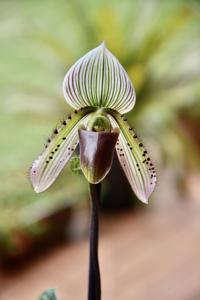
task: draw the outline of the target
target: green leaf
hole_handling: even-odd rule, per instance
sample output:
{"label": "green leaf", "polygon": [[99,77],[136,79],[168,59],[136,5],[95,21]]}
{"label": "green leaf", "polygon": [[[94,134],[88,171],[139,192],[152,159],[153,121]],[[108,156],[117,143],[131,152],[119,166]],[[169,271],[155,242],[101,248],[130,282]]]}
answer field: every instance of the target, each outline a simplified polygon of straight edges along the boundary
{"label": "green leaf", "polygon": [[131,82],[126,72],[115,56],[102,44],[89,52],[75,63],[66,74],[63,83],[63,90],[64,96],[69,105],[76,109],[87,106],[98,107],[106,107],[114,109],[122,113],[130,111],[133,107],[135,103],[135,92]]}
{"label": "green leaf", "polygon": [[156,174],[155,169],[147,151],[144,146],[138,138],[132,127],[128,125],[126,118],[115,111],[111,110],[107,110],[111,115],[110,117],[113,127],[119,126],[120,130],[119,140],[116,147],[116,151],[121,165],[128,180],[133,190],[138,198],[144,203],[148,203],[148,199],[153,191],[155,187],[156,183]]}
{"label": "green leaf", "polygon": [[82,171],[80,165],[80,157],[78,156],[74,156],[70,161],[70,168],[73,173],[77,175],[82,175]]}
{"label": "green leaf", "polygon": [[75,112],[65,120],[64,120],[60,128],[54,130],[53,136],[49,139],[47,144],[44,150],[34,162],[30,170],[30,178],[33,186],[36,192],[41,192],[47,189],[55,180],[66,164],[69,160],[72,155],[78,144],[78,128],[88,120],[90,113],[95,110],[91,108],[85,108]]}
{"label": "green leaf", "polygon": [[56,293],[55,295],[55,290],[53,289],[49,289],[47,290],[41,294],[41,296],[37,299],[40,300],[57,300]]}

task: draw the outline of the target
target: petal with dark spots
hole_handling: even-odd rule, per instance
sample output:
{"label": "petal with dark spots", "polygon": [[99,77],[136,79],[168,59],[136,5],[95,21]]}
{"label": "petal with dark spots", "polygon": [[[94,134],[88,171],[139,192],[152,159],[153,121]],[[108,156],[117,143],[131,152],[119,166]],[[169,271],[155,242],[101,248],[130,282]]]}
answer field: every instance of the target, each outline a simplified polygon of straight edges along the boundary
{"label": "petal with dark spots", "polygon": [[34,161],[30,170],[30,178],[35,191],[39,193],[47,189],[55,180],[66,164],[69,160],[77,146],[78,142],[78,129],[80,125],[87,123],[90,113],[94,110],[91,108],[85,108],[78,111],[78,113],[72,115],[71,119],[66,125],[62,125],[61,129],[57,129],[57,133],[50,139],[50,142],[36,160]]}
{"label": "petal with dark spots", "polygon": [[[156,174],[154,168],[148,166],[153,165],[148,155],[148,153],[145,149],[143,145],[138,138],[139,137],[135,138],[135,134],[133,130],[131,131],[129,130],[129,126],[116,111],[111,110],[107,111],[111,114],[110,118],[112,126],[116,127],[117,125],[120,129],[119,140],[118,147],[116,147],[116,151],[121,165],[128,180],[133,190],[138,198],[143,202],[148,204],[148,199],[152,193],[155,187],[156,183]],[[121,148],[124,151],[120,151]]]}

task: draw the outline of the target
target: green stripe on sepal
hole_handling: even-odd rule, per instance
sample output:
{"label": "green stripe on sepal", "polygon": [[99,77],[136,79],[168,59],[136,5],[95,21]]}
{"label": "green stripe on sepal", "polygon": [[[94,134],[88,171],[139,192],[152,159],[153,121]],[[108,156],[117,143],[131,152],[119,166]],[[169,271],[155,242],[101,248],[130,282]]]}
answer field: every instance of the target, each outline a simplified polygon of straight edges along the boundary
{"label": "green stripe on sepal", "polygon": [[44,150],[35,161],[34,161],[30,170],[30,178],[33,186],[36,192],[41,192],[45,190],[53,183],[68,161],[73,153],[78,144],[78,129],[80,125],[87,123],[89,116],[95,109],[91,107],[87,107],[75,112],[65,120],[63,122],[60,128],[54,130],[52,137],[48,140],[48,144],[46,145]]}
{"label": "green stripe on sepal", "polygon": [[116,147],[116,151],[121,165],[130,184],[137,197],[144,203],[148,203],[148,199],[153,191],[155,187],[156,183],[156,173],[155,169],[146,149],[139,139],[137,135],[134,131],[132,127],[128,125],[126,118],[117,112],[113,110],[106,110],[110,115],[111,123],[114,127],[118,126],[120,129],[119,141]]}
{"label": "green stripe on sepal", "polygon": [[84,130],[80,129],[79,132],[80,157],[81,164],[81,168],[87,180],[92,184],[96,184],[102,181],[105,177],[109,171],[111,167],[113,159],[113,155],[115,147],[118,138],[119,132],[97,132]]}

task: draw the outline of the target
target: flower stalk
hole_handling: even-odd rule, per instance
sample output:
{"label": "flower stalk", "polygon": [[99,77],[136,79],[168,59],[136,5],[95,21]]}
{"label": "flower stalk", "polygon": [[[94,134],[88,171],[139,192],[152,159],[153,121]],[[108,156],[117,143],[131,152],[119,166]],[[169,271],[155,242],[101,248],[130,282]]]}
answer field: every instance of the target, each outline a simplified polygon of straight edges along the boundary
{"label": "flower stalk", "polygon": [[100,300],[101,298],[101,280],[99,264],[98,254],[98,250],[99,228],[99,217],[100,199],[101,187],[101,183],[97,183],[99,184],[89,184],[90,191],[91,209],[91,213],[90,234],[90,240],[89,261],[89,273],[88,294],[88,300]]}

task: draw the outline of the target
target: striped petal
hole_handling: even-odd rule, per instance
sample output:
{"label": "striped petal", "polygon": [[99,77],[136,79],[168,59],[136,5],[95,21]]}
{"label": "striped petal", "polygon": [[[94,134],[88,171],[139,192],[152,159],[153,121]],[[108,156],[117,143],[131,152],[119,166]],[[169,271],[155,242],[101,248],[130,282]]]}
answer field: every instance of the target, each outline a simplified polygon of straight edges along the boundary
{"label": "striped petal", "polygon": [[68,119],[63,121],[61,128],[55,129],[52,138],[48,140],[48,143],[45,147],[45,149],[34,162],[30,170],[30,178],[33,186],[36,192],[41,192],[47,189],[55,180],[59,174],[70,158],[78,144],[78,128],[81,124],[85,124],[89,118],[90,114],[93,110],[92,108],[86,108],[78,111],[75,111],[73,115],[68,117]]}
{"label": "striped petal", "polygon": [[126,72],[117,59],[105,46],[104,43],[89,52],[75,63],[70,69],[66,75],[63,82],[63,90],[64,96],[69,105],[76,109],[87,106],[100,107],[106,107],[114,109],[121,113],[129,112],[133,107],[135,103],[135,92],[130,80]]}
{"label": "striped petal", "polygon": [[148,199],[155,187],[156,181],[156,173],[150,158],[142,143],[141,143],[131,127],[127,124],[127,120],[122,116],[118,113],[110,110],[109,113],[113,116],[110,116],[112,126],[116,127],[118,125],[120,129],[120,133],[116,148],[117,154],[121,165],[132,188],[138,198],[144,203],[148,203]]}

